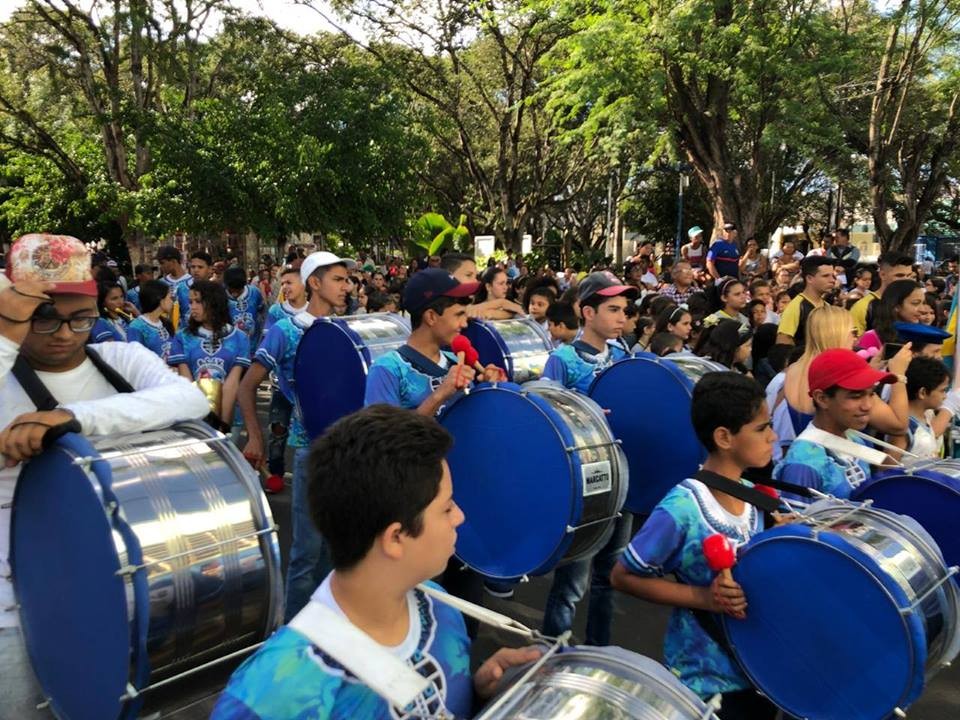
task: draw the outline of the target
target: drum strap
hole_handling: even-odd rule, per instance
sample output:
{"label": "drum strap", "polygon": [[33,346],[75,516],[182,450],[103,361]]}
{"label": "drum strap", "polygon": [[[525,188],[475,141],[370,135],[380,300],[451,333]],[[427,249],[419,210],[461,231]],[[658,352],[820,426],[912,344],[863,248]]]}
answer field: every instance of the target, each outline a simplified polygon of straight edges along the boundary
{"label": "drum strap", "polygon": [[[51,411],[57,408],[59,403],[52,395],[33,369],[29,365],[23,355],[18,355],[11,371],[38,411]],[[110,366],[100,357],[98,353],[87,346],[85,350],[88,357],[97,369],[118,393],[129,393],[135,390],[115,369]]]}
{"label": "drum strap", "polygon": [[397,349],[398,354],[411,365],[420,372],[431,377],[440,378],[446,376],[448,371],[408,345],[405,344]]}
{"label": "drum strap", "polygon": [[692,477],[708,487],[740,499],[766,512],[773,512],[780,509],[780,501],[742,483],[730,479],[711,471],[701,469]]}

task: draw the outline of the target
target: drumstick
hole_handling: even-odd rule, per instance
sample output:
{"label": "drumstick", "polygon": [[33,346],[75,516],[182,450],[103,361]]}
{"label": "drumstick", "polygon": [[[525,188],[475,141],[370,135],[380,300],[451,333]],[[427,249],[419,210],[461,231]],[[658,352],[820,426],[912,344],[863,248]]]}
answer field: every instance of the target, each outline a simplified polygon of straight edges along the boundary
{"label": "drumstick", "polygon": [[462,387],[461,380],[462,382],[462,370],[464,366],[465,356],[465,351],[461,351],[457,353],[457,372],[456,376],[455,385],[458,389]]}
{"label": "drumstick", "polygon": [[716,533],[705,538],[702,542],[704,556],[710,569],[721,574],[724,580],[732,581],[731,569],[736,561],[735,551],[728,537],[720,533]]}

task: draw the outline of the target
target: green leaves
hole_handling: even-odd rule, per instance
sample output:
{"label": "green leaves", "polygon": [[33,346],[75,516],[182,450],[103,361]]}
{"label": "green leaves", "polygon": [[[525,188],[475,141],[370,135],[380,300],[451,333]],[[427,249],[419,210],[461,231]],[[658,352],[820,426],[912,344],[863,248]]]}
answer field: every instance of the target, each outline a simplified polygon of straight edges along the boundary
{"label": "green leaves", "polygon": [[416,220],[412,228],[412,242],[417,246],[425,249],[428,255],[437,255],[447,244],[456,245],[460,239],[469,239],[469,230],[465,224],[467,219],[465,214],[461,214],[457,226],[453,226],[445,217],[437,213],[425,213]]}

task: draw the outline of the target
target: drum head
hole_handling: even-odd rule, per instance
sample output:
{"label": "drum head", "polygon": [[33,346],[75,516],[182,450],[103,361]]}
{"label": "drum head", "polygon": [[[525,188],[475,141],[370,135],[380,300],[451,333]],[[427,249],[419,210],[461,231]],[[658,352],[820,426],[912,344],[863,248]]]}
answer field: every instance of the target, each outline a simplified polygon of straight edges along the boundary
{"label": "drum head", "polygon": [[[11,563],[25,641],[33,669],[57,716],[74,720],[107,720],[120,717],[123,706],[120,701],[130,677],[132,627],[129,620],[126,589],[123,577],[116,574],[120,566],[112,526],[95,484],[72,458],[97,454],[92,446],[78,435],[61,437],[56,446],[30,461],[20,473],[14,501],[11,534]],[[96,471],[110,472],[102,462]]]}
{"label": "drum head", "polygon": [[960,514],[960,483],[955,478],[937,472],[935,463],[931,468],[908,474],[902,470],[893,470],[873,478],[862,485],[853,493],[852,499],[860,501],[871,499],[876,507],[914,518],[933,538],[939,547],[947,566],[960,565],[960,535],[955,524]]}
{"label": "drum head", "polygon": [[690,401],[693,384],[682,371],[671,363],[651,356],[627,358],[612,365],[597,376],[588,394],[602,408],[609,411],[607,419],[614,436],[621,441],[630,469],[630,480],[625,507],[632,512],[649,513],[670,489],[695,473],[707,454],[694,433],[690,417]]}
{"label": "drum head", "polygon": [[456,439],[447,457],[453,481],[454,498],[465,514],[466,520],[458,529],[456,556],[481,574],[491,578],[510,579],[549,571],[562,556],[573,537],[565,530],[579,512],[582,496],[573,492],[572,466],[565,448],[573,444],[563,424],[543,399],[500,386],[477,389],[452,404],[440,418],[440,422]]}
{"label": "drum head", "polygon": [[922,689],[927,648],[922,620],[916,613],[903,615],[898,610],[909,605],[904,591],[868,557],[836,534],[821,531],[818,541],[809,526],[785,526],[763,533],[747,545],[732,574],[744,589],[748,604],[745,621],[723,616],[723,623],[735,655],[754,684],[777,705],[794,716],[814,719],[875,720],[888,717],[896,707],[907,707]]}
{"label": "drum head", "polygon": [[363,407],[369,357],[360,337],[339,320],[314,322],[305,332],[298,347],[295,363],[295,389],[304,426],[310,438],[318,437],[335,421]]}

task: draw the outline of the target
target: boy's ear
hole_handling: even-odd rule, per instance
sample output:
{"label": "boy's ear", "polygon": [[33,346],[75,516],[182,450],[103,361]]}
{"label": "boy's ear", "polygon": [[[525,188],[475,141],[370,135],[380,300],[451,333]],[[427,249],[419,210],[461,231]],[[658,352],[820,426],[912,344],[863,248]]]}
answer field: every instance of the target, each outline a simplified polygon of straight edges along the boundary
{"label": "boy's ear", "polygon": [[395,560],[401,559],[403,555],[403,546],[404,534],[401,523],[395,522],[389,525],[376,539],[375,544],[386,557]]}
{"label": "boy's ear", "polygon": [[918,399],[922,399],[920,400],[926,399],[929,395],[927,388],[921,387],[918,391]]}
{"label": "boy's ear", "polygon": [[717,448],[721,450],[728,450],[732,447],[732,443],[734,435],[729,428],[723,427],[718,427],[713,432],[713,439]]}
{"label": "boy's ear", "polygon": [[815,409],[823,409],[825,406],[825,400],[826,396],[823,390],[818,389],[811,392],[811,396]]}

